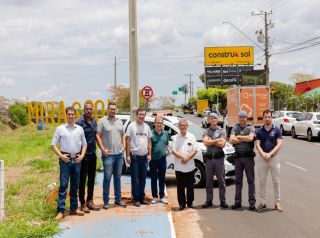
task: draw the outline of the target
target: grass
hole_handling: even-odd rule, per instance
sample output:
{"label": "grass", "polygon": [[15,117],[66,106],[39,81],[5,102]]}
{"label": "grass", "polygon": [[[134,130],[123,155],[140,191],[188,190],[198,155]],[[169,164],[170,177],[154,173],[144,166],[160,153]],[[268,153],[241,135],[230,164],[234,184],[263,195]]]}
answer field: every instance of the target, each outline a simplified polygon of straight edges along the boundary
{"label": "grass", "polygon": [[5,184],[5,220],[0,226],[0,237],[28,238],[35,237],[50,237],[59,232],[59,228],[58,223],[53,219],[56,212],[56,204],[46,204],[44,201],[48,194],[47,185],[58,181],[58,161],[52,152],[50,146],[55,127],[51,127],[47,130],[41,131],[37,131],[35,125],[20,128],[0,136],[0,159],[5,161],[5,167],[7,171],[16,166],[24,167],[23,173],[18,180],[12,181]]}

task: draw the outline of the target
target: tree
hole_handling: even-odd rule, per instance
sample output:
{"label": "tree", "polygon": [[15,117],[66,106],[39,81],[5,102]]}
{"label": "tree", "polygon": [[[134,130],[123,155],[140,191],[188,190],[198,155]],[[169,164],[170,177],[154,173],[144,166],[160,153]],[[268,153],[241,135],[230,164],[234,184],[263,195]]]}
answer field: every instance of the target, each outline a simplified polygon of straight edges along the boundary
{"label": "tree", "polygon": [[159,97],[154,100],[157,103],[159,108],[163,110],[174,110],[175,106],[175,99],[172,97]]}
{"label": "tree", "polygon": [[[128,88],[122,85],[118,85],[116,89],[116,95],[118,111],[123,112],[130,112],[130,88]],[[145,107],[146,105],[146,100],[142,97],[141,90],[139,90],[139,107]],[[108,90],[112,95],[111,100],[115,101],[114,92],[114,86],[110,86],[108,89]],[[148,101],[151,102],[152,100],[152,99]]]}
{"label": "tree", "polygon": [[28,110],[26,105],[24,104],[19,103],[15,103],[9,106],[9,112],[12,122],[23,126],[27,125],[28,121],[28,114],[27,110]]}
{"label": "tree", "polygon": [[301,73],[297,72],[297,73],[292,74],[290,78],[290,79],[296,83],[302,82],[314,79],[315,77],[314,75],[305,73]]}

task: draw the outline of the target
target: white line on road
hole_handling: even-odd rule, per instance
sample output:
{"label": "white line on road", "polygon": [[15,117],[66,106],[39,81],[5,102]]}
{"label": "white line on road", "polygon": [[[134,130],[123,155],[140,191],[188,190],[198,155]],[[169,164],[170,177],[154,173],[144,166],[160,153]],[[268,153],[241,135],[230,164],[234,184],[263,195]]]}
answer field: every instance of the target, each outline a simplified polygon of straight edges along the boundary
{"label": "white line on road", "polygon": [[287,164],[298,169],[302,170],[303,171],[307,171],[307,169],[299,166],[295,164],[288,162],[284,162]]}

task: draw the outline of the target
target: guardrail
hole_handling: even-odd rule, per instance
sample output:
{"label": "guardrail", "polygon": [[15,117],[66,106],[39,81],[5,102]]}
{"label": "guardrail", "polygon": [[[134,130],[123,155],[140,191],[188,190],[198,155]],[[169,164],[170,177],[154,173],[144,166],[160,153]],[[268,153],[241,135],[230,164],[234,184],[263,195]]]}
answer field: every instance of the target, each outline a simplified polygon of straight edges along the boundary
{"label": "guardrail", "polygon": [[2,160],[0,160],[0,221],[1,223],[4,218],[4,161]]}

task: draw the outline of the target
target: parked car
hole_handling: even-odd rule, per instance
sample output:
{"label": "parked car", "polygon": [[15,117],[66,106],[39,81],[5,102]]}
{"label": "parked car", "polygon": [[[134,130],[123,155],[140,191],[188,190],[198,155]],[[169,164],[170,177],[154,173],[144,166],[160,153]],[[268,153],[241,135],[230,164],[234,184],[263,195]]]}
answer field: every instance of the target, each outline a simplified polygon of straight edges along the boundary
{"label": "parked car", "polygon": [[[202,152],[207,150],[202,141],[203,133],[203,129],[199,126],[189,121],[188,122],[188,131],[196,137],[198,145],[199,150],[195,157],[195,166],[196,166],[194,178],[194,187],[203,187],[205,184],[205,169]],[[235,172],[234,165],[230,164],[226,159],[230,154],[234,153],[234,148],[228,141],[223,149],[225,154],[225,174],[226,179],[233,179]],[[179,132],[178,125],[179,117],[171,116],[164,116],[164,128],[169,134],[169,138],[178,133]],[[174,167],[174,157],[171,152],[167,158],[167,174],[175,174]],[[130,122],[130,115],[116,115],[123,121],[124,125],[124,130],[126,131]],[[154,127],[154,117],[145,116],[145,123],[149,125],[151,129]],[[123,171],[128,171],[130,165],[125,161]],[[170,138],[169,145],[169,149],[172,145],[172,141]]]}
{"label": "parked car", "polygon": [[275,111],[273,114],[273,124],[279,128],[284,136],[286,134],[291,134],[292,125],[296,120],[297,118],[301,116],[302,112],[294,111]]}
{"label": "parked car", "polygon": [[210,114],[211,112],[211,110],[207,108],[203,109],[203,111],[201,113],[201,117],[209,116],[207,115]]}
{"label": "parked car", "polygon": [[307,141],[312,141],[316,138],[320,138],[320,112],[304,112],[306,113],[302,113],[300,117],[295,120],[297,121],[293,123],[291,131],[292,137],[295,138],[298,136],[302,136],[307,137]]}
{"label": "parked car", "polygon": [[201,123],[203,128],[208,128],[210,126],[210,122],[208,120],[209,114],[212,112],[216,113],[218,116],[218,126],[224,127],[223,126],[224,122],[224,118],[219,112],[214,110],[215,111],[211,111],[207,112],[207,114],[203,118]]}

